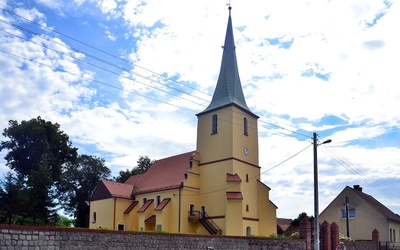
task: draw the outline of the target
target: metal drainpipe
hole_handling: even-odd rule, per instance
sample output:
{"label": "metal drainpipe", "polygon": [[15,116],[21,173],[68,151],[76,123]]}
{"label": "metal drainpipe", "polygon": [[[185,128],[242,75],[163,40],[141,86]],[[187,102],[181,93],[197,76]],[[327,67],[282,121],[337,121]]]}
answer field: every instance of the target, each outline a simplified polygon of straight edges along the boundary
{"label": "metal drainpipe", "polygon": [[179,187],[179,207],[178,222],[178,233],[182,232],[181,231],[181,191],[182,187],[183,186]]}
{"label": "metal drainpipe", "polygon": [[113,223],[113,230],[115,230],[115,226],[116,212],[116,198],[114,198],[114,208]]}

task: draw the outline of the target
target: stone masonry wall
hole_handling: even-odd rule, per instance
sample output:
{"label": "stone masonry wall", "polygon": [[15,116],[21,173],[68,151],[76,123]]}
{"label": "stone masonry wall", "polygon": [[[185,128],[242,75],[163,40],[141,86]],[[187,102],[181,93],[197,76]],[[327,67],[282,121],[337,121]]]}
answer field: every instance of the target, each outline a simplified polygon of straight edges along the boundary
{"label": "stone masonry wall", "polygon": [[72,250],[79,249],[97,250],[110,249],[116,250],[135,249],[204,249],[218,249],[241,250],[245,249],[252,250],[262,249],[281,250],[302,250],[306,249],[305,240],[287,239],[276,239],[252,237],[203,236],[194,235],[178,234],[135,232],[129,232],[98,230],[62,228],[31,227],[0,225],[0,250],[12,250],[23,249],[30,250],[55,249],[53,250],[64,249]]}

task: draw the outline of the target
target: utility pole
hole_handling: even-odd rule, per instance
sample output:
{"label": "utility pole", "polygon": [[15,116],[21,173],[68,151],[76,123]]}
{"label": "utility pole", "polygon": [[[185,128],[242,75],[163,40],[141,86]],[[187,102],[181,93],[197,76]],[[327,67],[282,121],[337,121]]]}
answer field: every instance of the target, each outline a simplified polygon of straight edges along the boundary
{"label": "utility pole", "polygon": [[347,235],[348,239],[350,237],[349,230],[349,199],[346,195],[345,201],[346,213],[346,223]]}
{"label": "utility pole", "polygon": [[314,165],[314,250],[320,250],[320,244],[319,240],[320,236],[319,217],[319,210],[318,181],[318,164],[317,151],[317,147],[322,144],[330,143],[332,140],[329,139],[319,144],[317,142],[317,134],[313,132],[313,145]]}
{"label": "utility pole", "polygon": [[314,250],[318,250],[320,249],[319,240],[320,231],[319,224],[319,206],[318,185],[318,170],[317,149],[317,135],[314,131],[313,136],[313,145],[314,165]]}

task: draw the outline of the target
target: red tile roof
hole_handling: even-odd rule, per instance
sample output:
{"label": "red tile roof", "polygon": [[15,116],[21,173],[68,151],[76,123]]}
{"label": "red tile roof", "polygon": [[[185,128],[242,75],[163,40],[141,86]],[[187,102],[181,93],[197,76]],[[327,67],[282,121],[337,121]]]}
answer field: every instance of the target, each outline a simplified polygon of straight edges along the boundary
{"label": "red tile roof", "polygon": [[195,151],[185,153],[158,160],[143,174],[131,176],[125,183],[121,183],[105,180],[101,181],[96,188],[90,201],[105,199],[113,197],[131,199],[133,199],[133,195],[157,191],[172,189],[181,187],[182,184],[185,179],[185,173],[189,170],[190,166],[189,160],[191,159]]}
{"label": "red tile roof", "polygon": [[132,194],[133,186],[122,183],[114,182],[115,181],[102,180],[98,185],[95,190],[91,200],[92,201],[110,198],[114,197],[119,198],[132,199]]}
{"label": "red tile roof", "polygon": [[146,201],[138,211],[138,213],[140,213],[146,211],[147,208],[152,204],[153,200],[154,199],[150,199]]}
{"label": "red tile roof", "polygon": [[129,207],[124,211],[124,214],[129,214],[138,203],[138,201],[133,201]]}
{"label": "red tile roof", "polygon": [[166,205],[168,204],[171,199],[172,198],[165,198],[155,209],[155,211],[159,211],[163,210]]}
{"label": "red tile roof", "polygon": [[232,199],[237,200],[242,200],[243,198],[242,193],[240,192],[226,192],[226,198],[232,200]]}
{"label": "red tile roof", "polygon": [[226,180],[228,182],[240,182],[242,181],[240,177],[236,174],[231,174],[227,173]]}
{"label": "red tile roof", "polygon": [[145,220],[145,223],[155,223],[156,221],[156,215],[153,215],[151,216]]}
{"label": "red tile roof", "polygon": [[292,225],[290,224],[294,221],[292,219],[282,218],[277,218],[277,223],[280,228],[284,231],[285,231]]}
{"label": "red tile roof", "polygon": [[190,166],[189,161],[195,152],[194,150],[190,152],[173,156],[159,160],[152,164],[152,166],[143,174],[135,176],[131,176],[124,184],[134,185],[133,192],[134,194],[138,194],[162,190],[166,190],[180,187],[185,179],[185,173],[189,170]]}

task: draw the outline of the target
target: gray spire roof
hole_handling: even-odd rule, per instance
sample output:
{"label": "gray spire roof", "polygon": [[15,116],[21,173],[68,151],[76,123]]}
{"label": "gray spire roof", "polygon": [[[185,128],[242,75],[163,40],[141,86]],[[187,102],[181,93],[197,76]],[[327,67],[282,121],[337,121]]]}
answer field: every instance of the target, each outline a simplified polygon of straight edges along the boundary
{"label": "gray spire roof", "polygon": [[234,105],[253,116],[258,117],[250,111],[246,103],[243,92],[240,80],[235,50],[235,45],[234,41],[232,24],[231,15],[231,7],[229,7],[229,15],[224,46],[223,47],[223,53],[220,72],[216,88],[212,98],[212,100],[208,107],[203,111],[199,114],[207,113],[217,109],[225,107],[229,105]]}

